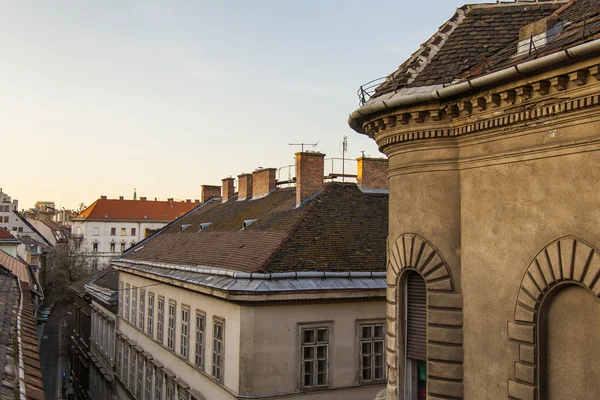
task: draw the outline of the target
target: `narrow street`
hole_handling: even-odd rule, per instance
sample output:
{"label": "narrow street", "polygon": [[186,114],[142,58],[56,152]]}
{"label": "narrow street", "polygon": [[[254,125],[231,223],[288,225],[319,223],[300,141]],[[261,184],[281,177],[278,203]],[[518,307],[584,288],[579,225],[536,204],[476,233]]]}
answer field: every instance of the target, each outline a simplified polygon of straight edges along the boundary
{"label": "narrow street", "polygon": [[[40,360],[44,386],[45,399],[50,400],[58,400],[60,392],[61,368],[67,368],[69,362],[65,362],[66,357],[66,351],[68,343],[66,333],[66,327],[61,328],[61,323],[65,318],[67,310],[66,308],[61,309],[57,308],[50,316],[47,323],[41,325],[41,334]],[[62,330],[64,336],[59,339],[59,334]],[[59,347],[62,347],[65,351],[61,352]]]}

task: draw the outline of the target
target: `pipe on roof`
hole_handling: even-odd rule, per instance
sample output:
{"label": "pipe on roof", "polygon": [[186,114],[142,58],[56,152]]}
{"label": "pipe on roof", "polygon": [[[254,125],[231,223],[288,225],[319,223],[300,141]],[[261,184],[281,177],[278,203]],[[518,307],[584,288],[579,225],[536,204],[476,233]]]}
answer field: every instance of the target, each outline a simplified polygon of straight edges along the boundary
{"label": "pipe on roof", "polygon": [[502,81],[537,71],[553,65],[568,61],[572,59],[588,56],[592,54],[600,51],[600,38],[596,40],[572,47],[534,60],[526,61],[499,71],[494,72],[487,75],[469,80],[437,90],[427,93],[419,93],[397,97],[392,96],[386,100],[375,101],[360,108],[351,113],[348,120],[349,126],[358,133],[365,134],[361,124],[358,121],[359,118],[374,113],[403,106],[412,105],[425,102],[445,99],[460,94],[464,93],[470,90],[498,83]]}

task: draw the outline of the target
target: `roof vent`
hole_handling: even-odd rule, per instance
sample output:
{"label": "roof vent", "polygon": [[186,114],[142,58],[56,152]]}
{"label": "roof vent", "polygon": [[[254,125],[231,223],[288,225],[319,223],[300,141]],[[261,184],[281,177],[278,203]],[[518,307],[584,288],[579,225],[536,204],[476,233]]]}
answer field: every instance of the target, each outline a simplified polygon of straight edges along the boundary
{"label": "roof vent", "polygon": [[144,245],[143,245],[139,247],[132,251],[135,252],[136,252],[144,248]]}
{"label": "roof vent", "polygon": [[200,231],[204,230],[205,229],[213,223],[211,222],[207,222],[203,223],[200,223],[199,230]]}
{"label": "roof vent", "polygon": [[562,32],[563,23],[555,18],[551,16],[521,27],[519,34],[519,39],[517,55],[530,54],[537,54],[538,50],[546,45],[554,38]]}
{"label": "roof vent", "polygon": [[244,229],[248,227],[258,220],[259,219],[250,219],[248,220],[244,220],[243,224],[243,228],[241,229]]}
{"label": "roof vent", "polygon": [[189,227],[191,224],[183,224],[182,223],[181,228],[182,231]]}

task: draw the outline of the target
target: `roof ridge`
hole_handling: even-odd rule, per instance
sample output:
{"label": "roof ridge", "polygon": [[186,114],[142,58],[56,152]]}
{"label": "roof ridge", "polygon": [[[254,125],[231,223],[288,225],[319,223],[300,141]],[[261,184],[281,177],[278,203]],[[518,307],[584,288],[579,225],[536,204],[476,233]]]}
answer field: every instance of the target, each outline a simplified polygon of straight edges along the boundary
{"label": "roof ridge", "polygon": [[259,272],[264,272],[265,270],[275,257],[292,238],[293,236],[304,222],[312,209],[316,207],[319,202],[315,201],[321,198],[325,195],[331,192],[332,185],[327,185],[319,192],[317,192],[311,200],[301,208],[304,208],[303,215],[289,231],[287,235],[282,239],[280,243],[263,262],[258,269]]}

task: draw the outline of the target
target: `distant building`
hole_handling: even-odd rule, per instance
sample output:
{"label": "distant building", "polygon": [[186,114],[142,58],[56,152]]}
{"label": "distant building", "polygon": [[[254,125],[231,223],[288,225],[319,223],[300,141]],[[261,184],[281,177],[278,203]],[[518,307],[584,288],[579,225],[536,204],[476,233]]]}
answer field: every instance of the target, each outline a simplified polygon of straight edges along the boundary
{"label": "distant building", "polygon": [[107,266],[109,261],[148,236],[150,232],[154,232],[198,206],[199,202],[194,203],[190,200],[186,201],[175,201],[171,199],[164,201],[149,200],[145,197],[141,197],[140,200],[125,200],[122,196],[118,199],[108,199],[105,195],[101,197],[72,220],[71,237],[80,248],[91,256],[91,268],[96,269],[101,269]]}
{"label": "distant building", "polygon": [[115,361],[115,331],[117,299],[117,271],[110,269],[106,269],[91,278],[84,279],[72,285],[71,289],[76,295],[74,306],[74,313],[71,318],[70,341],[69,351],[70,359],[70,375],[77,398],[95,400],[109,400],[114,398],[114,380],[113,376]]}
{"label": "distant building", "polygon": [[278,188],[275,169],[267,168],[239,176],[236,195],[233,178],[224,178],[221,197],[205,203],[126,252],[111,263],[119,272],[119,304],[117,322],[115,393],[119,399],[278,399],[282,398],[360,400],[372,397],[385,386],[384,336],[386,283],[385,279],[388,196],[385,175],[387,159],[360,159],[359,183],[324,183],[324,154],[307,152],[297,154],[295,188]]}
{"label": "distant building", "polygon": [[0,250],[5,252],[13,257],[17,257],[18,253],[17,254],[17,249],[21,242],[16,238],[8,232],[3,229],[0,229]]}

